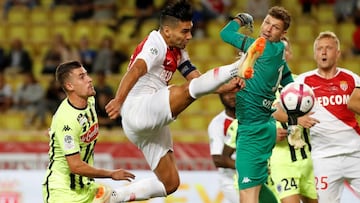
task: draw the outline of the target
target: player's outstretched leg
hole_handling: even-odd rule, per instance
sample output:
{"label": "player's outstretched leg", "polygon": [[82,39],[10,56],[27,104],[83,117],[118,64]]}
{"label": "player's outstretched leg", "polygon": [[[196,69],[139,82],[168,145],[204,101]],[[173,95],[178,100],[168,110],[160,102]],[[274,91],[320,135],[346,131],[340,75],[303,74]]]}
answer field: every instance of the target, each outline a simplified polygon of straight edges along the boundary
{"label": "player's outstretched leg", "polygon": [[97,192],[92,203],[108,203],[110,201],[110,197],[112,192],[112,190],[109,186],[105,185],[101,185],[103,184],[99,185],[98,190],[97,188]]}
{"label": "player's outstretched leg", "polygon": [[249,79],[253,77],[254,70],[254,66],[255,62],[262,54],[265,48],[266,40],[266,39],[262,37],[258,37],[248,49],[246,53],[246,57],[245,60],[239,68],[238,73],[239,77],[241,77],[245,79]]}

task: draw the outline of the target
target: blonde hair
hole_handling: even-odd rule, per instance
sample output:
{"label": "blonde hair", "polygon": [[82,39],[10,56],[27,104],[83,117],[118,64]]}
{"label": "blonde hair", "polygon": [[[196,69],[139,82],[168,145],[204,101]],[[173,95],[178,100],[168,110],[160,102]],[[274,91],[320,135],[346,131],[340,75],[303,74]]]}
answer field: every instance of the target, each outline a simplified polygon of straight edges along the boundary
{"label": "blonde hair", "polygon": [[315,50],[317,43],[320,39],[326,38],[330,38],[334,39],[337,44],[337,50],[340,51],[340,43],[339,39],[334,32],[330,31],[323,31],[325,32],[320,32],[316,39],[315,38],[313,49],[314,47],[314,51]]}

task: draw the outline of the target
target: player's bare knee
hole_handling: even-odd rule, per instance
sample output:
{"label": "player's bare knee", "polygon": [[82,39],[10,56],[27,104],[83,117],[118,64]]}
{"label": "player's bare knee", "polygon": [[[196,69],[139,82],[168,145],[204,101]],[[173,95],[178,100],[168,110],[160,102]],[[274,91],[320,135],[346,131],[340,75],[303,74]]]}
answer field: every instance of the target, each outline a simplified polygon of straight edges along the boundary
{"label": "player's bare knee", "polygon": [[165,185],[167,195],[169,195],[175,192],[178,188],[180,184],[180,182],[178,178],[176,181],[172,181],[171,183],[166,186]]}
{"label": "player's bare knee", "polygon": [[178,176],[173,176],[167,180],[163,182],[167,195],[174,193],[178,188],[180,184],[180,180]]}

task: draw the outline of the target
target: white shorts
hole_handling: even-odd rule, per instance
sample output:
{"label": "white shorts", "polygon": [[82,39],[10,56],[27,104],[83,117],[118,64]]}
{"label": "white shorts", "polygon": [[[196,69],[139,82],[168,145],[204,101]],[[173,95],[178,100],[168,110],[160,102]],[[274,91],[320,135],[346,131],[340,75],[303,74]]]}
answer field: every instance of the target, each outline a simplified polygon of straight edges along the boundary
{"label": "white shorts", "polygon": [[167,125],[174,120],[170,109],[169,98],[169,90],[167,86],[152,94],[137,96],[129,96],[124,103],[121,110],[123,130],[130,141],[139,147],[143,154],[151,169],[154,170],[157,166],[160,160],[169,150],[173,151],[173,144],[169,128]]}
{"label": "white shorts", "polygon": [[314,173],[315,177],[316,186],[318,194],[318,199],[319,203],[339,203],[343,192],[345,179],[351,185],[355,192],[360,195],[360,153],[357,152],[352,154],[342,155],[325,158],[313,158]]}
{"label": "white shorts", "polygon": [[220,187],[222,192],[223,192],[225,199],[226,199],[231,203],[238,203],[239,201],[239,191],[235,186],[235,182],[234,177],[229,177],[223,174],[221,174],[219,175],[220,179]]}

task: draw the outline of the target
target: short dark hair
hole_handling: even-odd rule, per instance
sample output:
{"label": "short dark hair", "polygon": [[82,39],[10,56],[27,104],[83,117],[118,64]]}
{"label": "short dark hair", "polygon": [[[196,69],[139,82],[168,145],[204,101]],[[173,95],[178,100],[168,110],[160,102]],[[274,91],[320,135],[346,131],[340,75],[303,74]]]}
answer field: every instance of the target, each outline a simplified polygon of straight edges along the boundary
{"label": "short dark hair", "polygon": [[182,22],[191,21],[193,16],[193,12],[191,4],[186,0],[180,0],[169,3],[161,12],[160,19],[160,25],[161,27],[164,23],[168,23],[180,21]]}
{"label": "short dark hair", "polygon": [[286,30],[290,27],[291,19],[290,13],[284,8],[279,6],[273,6],[275,7],[271,7],[268,12],[269,15],[275,18],[283,21],[284,25],[284,30]]}
{"label": "short dark hair", "polygon": [[64,91],[66,92],[65,86],[65,82],[66,80],[69,76],[71,71],[75,69],[79,68],[83,66],[79,61],[71,61],[67,62],[64,62],[57,66],[55,74],[56,80],[57,81],[58,81]]}

